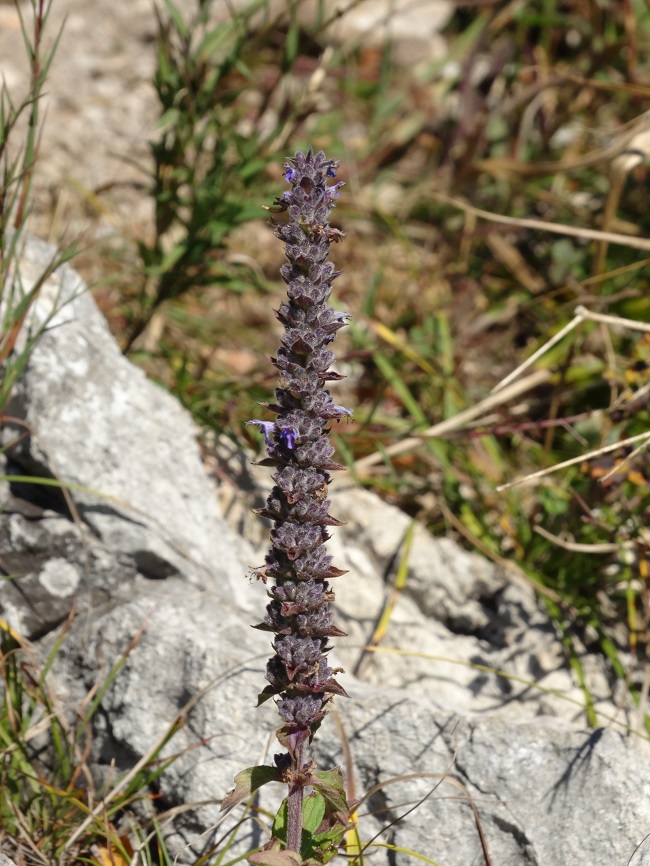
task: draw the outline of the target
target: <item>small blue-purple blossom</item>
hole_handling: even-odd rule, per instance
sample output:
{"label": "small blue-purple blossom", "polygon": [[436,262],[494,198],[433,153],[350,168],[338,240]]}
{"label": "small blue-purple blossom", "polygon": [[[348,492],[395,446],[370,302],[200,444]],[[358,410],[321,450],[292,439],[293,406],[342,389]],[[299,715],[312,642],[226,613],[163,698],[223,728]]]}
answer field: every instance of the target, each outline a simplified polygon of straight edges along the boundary
{"label": "small blue-purple blossom", "polygon": [[[267,422],[255,419],[246,422],[247,425],[255,425],[259,427],[264,436],[266,446],[273,446],[273,436],[277,429],[277,424],[273,422]],[[299,434],[295,427],[287,427],[278,430],[278,440],[288,449],[294,449],[297,443]]]}
{"label": "small blue-purple blossom", "polygon": [[293,449],[296,445],[298,438],[298,431],[293,427],[289,427],[279,430],[279,440],[285,445],[287,449]]}
{"label": "small blue-purple blossom", "polygon": [[272,436],[276,426],[274,422],[268,422],[256,419],[251,420],[246,422],[246,425],[255,425],[259,427],[264,436],[266,445],[268,446],[272,444]]}
{"label": "small blue-purple blossom", "polygon": [[340,188],[346,184],[342,181],[327,188],[327,194],[330,199],[337,198],[340,196],[339,190]]}

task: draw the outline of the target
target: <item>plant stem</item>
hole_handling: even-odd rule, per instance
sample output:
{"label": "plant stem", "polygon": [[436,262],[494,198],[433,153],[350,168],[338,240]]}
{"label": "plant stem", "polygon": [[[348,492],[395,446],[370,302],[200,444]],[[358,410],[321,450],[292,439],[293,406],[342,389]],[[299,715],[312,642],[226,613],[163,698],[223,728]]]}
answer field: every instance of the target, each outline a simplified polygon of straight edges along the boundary
{"label": "plant stem", "polygon": [[37,137],[38,127],[39,103],[43,82],[41,76],[42,69],[40,56],[42,32],[45,18],[49,13],[49,4],[46,10],[44,0],[39,0],[38,5],[32,2],[34,17],[34,25],[33,40],[30,51],[31,79],[31,90],[32,98],[29,119],[29,130],[25,146],[24,171],[21,181],[21,192],[14,224],[17,230],[22,229],[26,214],[26,208],[29,196],[38,143]]}
{"label": "plant stem", "polygon": [[302,834],[302,811],[304,792],[304,784],[302,778],[302,768],[304,764],[304,742],[295,751],[294,780],[289,787],[287,806],[287,828],[286,849],[301,854]]}

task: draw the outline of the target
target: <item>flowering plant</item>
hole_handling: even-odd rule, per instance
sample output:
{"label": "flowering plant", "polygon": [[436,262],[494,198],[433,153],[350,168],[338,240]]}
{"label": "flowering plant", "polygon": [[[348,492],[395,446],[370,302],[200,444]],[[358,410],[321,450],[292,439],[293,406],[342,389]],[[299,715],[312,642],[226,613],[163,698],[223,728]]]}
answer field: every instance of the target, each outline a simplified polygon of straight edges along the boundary
{"label": "flowering plant", "polygon": [[289,222],[271,221],[276,235],[284,242],[287,261],[280,270],[289,298],[275,313],[285,329],[277,355],[271,362],[281,372],[274,403],[262,404],[276,414],[275,422],[252,420],[264,434],[268,454],[263,463],[275,467],[273,488],[260,514],[275,522],[265,565],[254,572],[266,583],[270,580],[266,617],[257,627],[274,633],[272,658],[268,661],[266,678],[269,683],[259,696],[259,704],[274,697],[283,723],[276,736],[287,752],[275,756],[275,766],[250,768],[235,776],[235,787],[223,802],[222,809],[240,801],[268,781],[281,781],[288,785],[288,795],[275,818],[272,841],[248,860],[262,866],[291,866],[326,863],[334,857],[349,825],[350,811],[339,770],[319,771],[307,751],[334,695],[346,695],[327,662],[330,638],[345,635],[333,623],[328,607],[334,596],[328,581],[345,573],[334,566],[325,546],[329,536],[327,528],[341,523],[329,514],[328,486],[331,471],[344,468],[333,460],[334,450],[328,439],[328,423],[351,415],[351,410],[335,404],[325,383],[344,378],[329,369],[335,357],[329,346],[350,315],[328,306],[333,281],[339,274],[328,260],[330,243],[342,240],[343,233],[329,225],[329,216],[343,183],[327,184],[336,174],[336,162],[310,148],[306,154],[299,152],[285,164],[285,177],[292,187],[268,209],[275,213],[288,212]]}

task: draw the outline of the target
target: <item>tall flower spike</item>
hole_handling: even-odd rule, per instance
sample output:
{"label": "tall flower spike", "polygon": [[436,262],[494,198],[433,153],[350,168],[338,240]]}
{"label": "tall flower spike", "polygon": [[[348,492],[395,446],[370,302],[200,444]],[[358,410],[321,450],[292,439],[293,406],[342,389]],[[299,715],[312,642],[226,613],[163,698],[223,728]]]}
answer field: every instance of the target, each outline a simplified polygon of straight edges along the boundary
{"label": "tall flower spike", "polygon": [[283,725],[276,734],[288,753],[276,756],[276,767],[289,786],[286,848],[300,852],[303,790],[306,784],[314,785],[313,767],[306,750],[327,711],[327,705],[334,695],[346,695],[327,662],[330,638],[345,634],[334,626],[327,606],[335,598],[328,581],[344,573],[333,566],[324,546],[329,537],[327,527],[341,524],[329,514],[328,486],[331,471],[344,468],[332,459],[334,451],[328,439],[329,422],[350,416],[352,411],[335,403],[324,383],[343,378],[329,369],[335,357],[329,346],[350,315],[328,306],[333,281],[339,275],[328,258],[330,244],[343,238],[343,233],[329,226],[329,217],[342,183],[328,184],[336,175],[337,163],[310,149],[305,153],[299,152],[285,163],[285,179],[292,187],[268,209],[275,213],[288,211],[289,221],[281,223],[271,220],[276,236],[284,242],[287,261],[280,270],[289,296],[275,314],[285,328],[274,364],[280,375],[274,403],[267,406],[276,414],[275,422],[250,421],[264,433],[268,456],[264,463],[277,467],[273,477],[275,484],[261,513],[274,522],[265,566],[256,572],[274,583],[267,592],[271,599],[259,628],[275,633],[272,645],[274,653],[267,666],[267,686],[259,696],[260,703],[274,696]]}

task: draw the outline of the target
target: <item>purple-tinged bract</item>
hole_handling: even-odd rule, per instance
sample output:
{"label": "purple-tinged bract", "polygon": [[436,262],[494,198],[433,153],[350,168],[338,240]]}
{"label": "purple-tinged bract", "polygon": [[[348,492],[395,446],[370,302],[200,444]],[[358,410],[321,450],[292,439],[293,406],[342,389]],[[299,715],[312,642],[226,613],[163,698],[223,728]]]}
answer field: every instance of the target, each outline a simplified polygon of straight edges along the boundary
{"label": "purple-tinged bract", "polygon": [[328,259],[330,244],[344,237],[340,231],[330,227],[329,216],[343,183],[328,184],[336,175],[337,163],[310,149],[306,154],[299,152],[285,163],[285,178],[292,188],[274,202],[273,212],[288,212],[289,222],[273,223],[276,235],[284,242],[287,261],[280,270],[287,287],[288,302],[281,304],[276,314],[285,329],[276,357],[271,360],[281,375],[273,403],[267,407],[276,414],[276,422],[252,421],[264,434],[268,456],[266,462],[277,466],[273,478],[275,485],[260,514],[272,520],[271,547],[264,566],[255,572],[274,583],[267,591],[271,599],[261,629],[274,632],[273,655],[267,666],[268,685],[260,695],[260,702],[274,696],[284,725],[278,734],[293,757],[312,736],[326,712],[326,705],[334,694],[345,694],[327,663],[328,638],[344,635],[334,624],[327,605],[335,598],[327,580],[345,573],[333,566],[324,546],[329,537],[326,527],[340,525],[329,513],[328,487],[331,470],[343,468],[333,461],[334,450],[328,439],[328,423],[350,416],[352,411],[335,403],[324,383],[343,378],[329,369],[335,358],[329,346],[350,315],[328,306],[333,282],[339,273]]}

